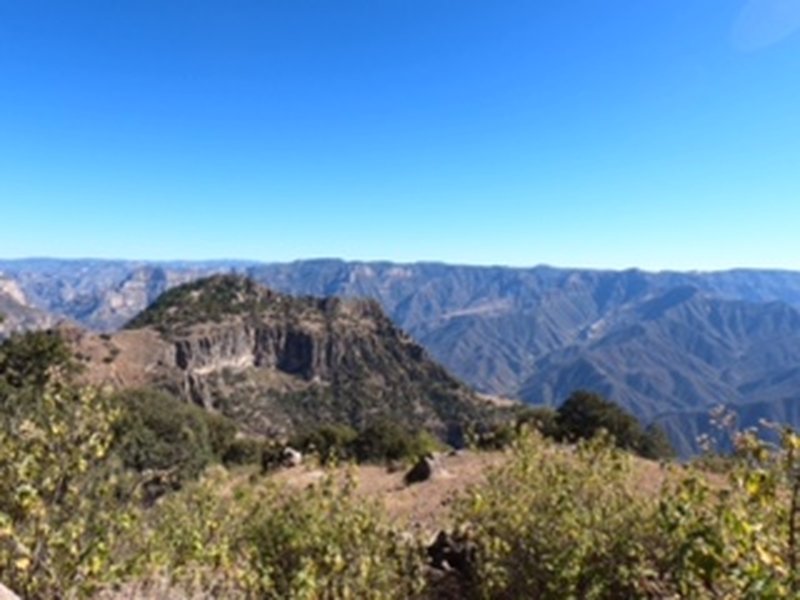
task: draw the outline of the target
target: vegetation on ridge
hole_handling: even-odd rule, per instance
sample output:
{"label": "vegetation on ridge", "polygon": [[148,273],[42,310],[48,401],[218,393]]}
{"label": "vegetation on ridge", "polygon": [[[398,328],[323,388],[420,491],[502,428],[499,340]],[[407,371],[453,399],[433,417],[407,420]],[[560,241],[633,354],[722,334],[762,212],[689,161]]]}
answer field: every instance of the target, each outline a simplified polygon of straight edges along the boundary
{"label": "vegetation on ridge", "polygon": [[[781,431],[780,444],[773,448],[750,432],[734,435],[735,454],[722,477],[679,465],[664,466],[665,484],[645,491],[634,476],[635,457],[617,446],[603,429],[569,446],[558,445],[524,424],[487,480],[461,492],[451,514],[449,536],[460,544],[454,570],[436,573],[423,551],[426,541],[359,495],[353,479],[336,471],[301,489],[279,487],[271,476],[252,471],[236,472],[214,465],[153,504],[143,502],[143,474],[127,469],[115,450],[127,433],[119,428],[126,411],[113,396],[77,385],[70,358],[57,335],[31,334],[36,337],[15,336],[0,345],[0,570],[4,583],[28,599],[112,597],[114,588],[136,598],[152,594],[244,598],[507,598],[511,597],[616,599],[621,598],[796,598],[799,593],[800,436],[788,429]],[[156,403],[138,425],[156,446],[181,431],[178,419],[158,413],[172,404],[132,394],[132,406]],[[199,446],[212,455],[230,438],[223,431],[212,434],[206,423],[208,436]],[[337,431],[329,438],[349,440],[349,432]],[[189,429],[195,433],[204,427],[196,422]],[[193,414],[177,412],[193,423]]]}
{"label": "vegetation on ridge", "polygon": [[217,275],[172,288],[165,292],[150,306],[129,322],[125,327],[131,329],[152,326],[164,333],[172,331],[178,328],[206,322],[217,322],[226,317],[238,315],[253,315],[266,308],[275,296],[272,292],[247,278],[235,275]]}

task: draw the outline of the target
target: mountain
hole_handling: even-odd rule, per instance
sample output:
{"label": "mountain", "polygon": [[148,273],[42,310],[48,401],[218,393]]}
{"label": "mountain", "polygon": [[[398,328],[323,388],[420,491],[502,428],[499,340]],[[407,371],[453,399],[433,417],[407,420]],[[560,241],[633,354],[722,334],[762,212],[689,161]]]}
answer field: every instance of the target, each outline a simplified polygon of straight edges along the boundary
{"label": "mountain", "polygon": [[[791,423],[800,423],[786,405],[800,402],[800,311],[780,302],[760,304],[712,298],[692,287],[675,289],[633,304],[592,327],[584,338],[562,349],[548,354],[537,362],[534,374],[520,387],[520,397],[534,404],[556,404],[576,387],[596,390],[629,409],[646,422],[657,420],[667,431],[683,455],[695,449],[695,435],[687,436],[686,431],[709,432],[708,412],[719,404],[726,404],[739,413],[744,426],[756,425],[761,417],[782,420],[789,414]],[[695,424],[687,428],[685,419],[689,414]],[[754,412],[755,403],[763,407]]]}
{"label": "mountain", "polygon": [[218,275],[172,288],[115,335],[97,335],[74,332],[72,338],[82,356],[89,357],[89,373],[94,382],[110,382],[122,387],[150,386],[165,389],[180,397],[231,417],[249,432],[274,434],[325,422],[341,422],[360,428],[376,420],[389,419],[447,434],[468,421],[484,419],[495,410],[489,401],[482,399],[428,357],[425,351],[390,321],[376,301],[290,296],[270,290],[238,275]]}
{"label": "mountain", "polygon": [[[665,421],[677,440],[683,415],[706,414],[708,407],[721,402],[740,408],[757,402],[766,407],[758,414],[794,415],[784,408],[800,398],[794,374],[800,363],[796,314],[800,307],[800,272],[739,270],[714,273],[693,273],[560,269],[542,266],[528,269],[460,266],[431,263],[408,264],[349,262],[330,259],[278,264],[231,262],[203,263],[141,263],[106,261],[0,261],[0,270],[17,283],[35,306],[99,330],[114,331],[156,298],[163,290],[211,273],[241,273],[281,293],[376,299],[391,319],[429,351],[432,357],[480,392],[523,399],[532,403],[558,404],[573,388],[588,387],[604,392],[643,419]],[[685,443],[681,449],[687,453],[695,447]]]}
{"label": "mountain", "polygon": [[83,260],[69,261],[45,259],[15,261],[0,261],[0,272],[18,284],[32,304],[48,313],[68,318],[93,330],[111,331],[119,328],[153,302],[166,290],[189,281],[234,269],[238,263],[184,263],[152,264],[130,261]]}
{"label": "mountain", "polygon": [[17,282],[0,276],[0,339],[14,332],[52,327],[59,319],[30,305],[24,293]]}

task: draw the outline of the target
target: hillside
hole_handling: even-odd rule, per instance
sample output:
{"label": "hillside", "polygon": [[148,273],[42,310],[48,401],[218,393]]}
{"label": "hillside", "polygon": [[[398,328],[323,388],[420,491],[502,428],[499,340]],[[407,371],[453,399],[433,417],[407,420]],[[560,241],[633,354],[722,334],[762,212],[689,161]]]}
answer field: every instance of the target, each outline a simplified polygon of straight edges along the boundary
{"label": "hillside", "polygon": [[317,260],[284,264],[226,263],[170,263],[152,264],[97,261],[0,261],[0,267],[39,308],[101,330],[116,330],[172,286],[210,273],[236,271],[283,293],[375,299],[396,325],[407,332],[449,371],[481,392],[519,398],[534,404],[556,404],[575,388],[588,387],[605,393],[643,419],[663,421],[683,454],[694,448],[677,424],[705,413],[710,406],[723,402],[737,407],[760,406],[758,411],[742,407],[743,425],[751,425],[748,415],[754,414],[777,419],[795,412],[785,409],[798,399],[797,381],[800,293],[800,273],[744,270],[713,273],[651,273],[639,271],[598,271],[541,267],[527,269],[458,266],[428,263],[408,265]]}
{"label": "hillside", "polygon": [[19,285],[15,281],[0,277],[0,339],[12,333],[45,328],[53,326],[57,320],[56,317],[30,305]]}
{"label": "hillside", "polygon": [[214,276],[172,289],[113,336],[76,335],[75,342],[82,354],[90,357],[89,377],[98,382],[112,382],[121,387],[144,386],[163,388],[184,399],[230,416],[247,432],[273,435],[325,422],[338,422],[360,427],[380,419],[389,419],[446,434],[469,420],[485,418],[493,408],[428,358],[424,350],[392,324],[375,301],[306,297],[298,298],[276,293],[240,276]]}

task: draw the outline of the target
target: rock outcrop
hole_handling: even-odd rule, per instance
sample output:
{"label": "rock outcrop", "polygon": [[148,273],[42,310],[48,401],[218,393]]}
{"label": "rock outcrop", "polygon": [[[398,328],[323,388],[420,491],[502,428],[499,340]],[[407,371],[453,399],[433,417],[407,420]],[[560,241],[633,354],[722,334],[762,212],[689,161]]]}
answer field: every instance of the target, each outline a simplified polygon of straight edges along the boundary
{"label": "rock outcrop", "polygon": [[112,336],[86,336],[78,342],[83,354],[92,357],[90,375],[96,382],[110,382],[120,386],[155,386],[235,419],[245,431],[259,434],[278,433],[325,422],[338,422],[360,427],[380,418],[394,419],[409,425],[429,428],[444,433],[466,421],[481,419],[495,409],[429,359],[424,350],[391,322],[374,300],[294,297],[273,292],[239,276],[214,276],[170,290],[119,333]]}
{"label": "rock outcrop", "polygon": [[20,286],[12,280],[0,276],[0,339],[14,332],[41,329],[53,326],[58,321],[55,317],[35,308],[29,304],[25,295]]}

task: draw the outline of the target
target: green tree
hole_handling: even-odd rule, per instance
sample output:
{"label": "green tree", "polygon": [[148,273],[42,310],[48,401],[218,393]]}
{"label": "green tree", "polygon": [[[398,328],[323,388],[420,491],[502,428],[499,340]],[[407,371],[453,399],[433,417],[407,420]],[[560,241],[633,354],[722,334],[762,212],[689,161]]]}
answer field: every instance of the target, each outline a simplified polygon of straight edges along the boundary
{"label": "green tree", "polygon": [[609,433],[620,447],[651,458],[664,458],[672,456],[673,452],[668,440],[661,429],[653,425],[646,431],[636,418],[614,403],[607,400],[598,394],[581,390],[573,393],[557,410],[555,422],[557,427],[557,434],[560,439],[573,442],[582,439],[590,439],[602,431]]}

